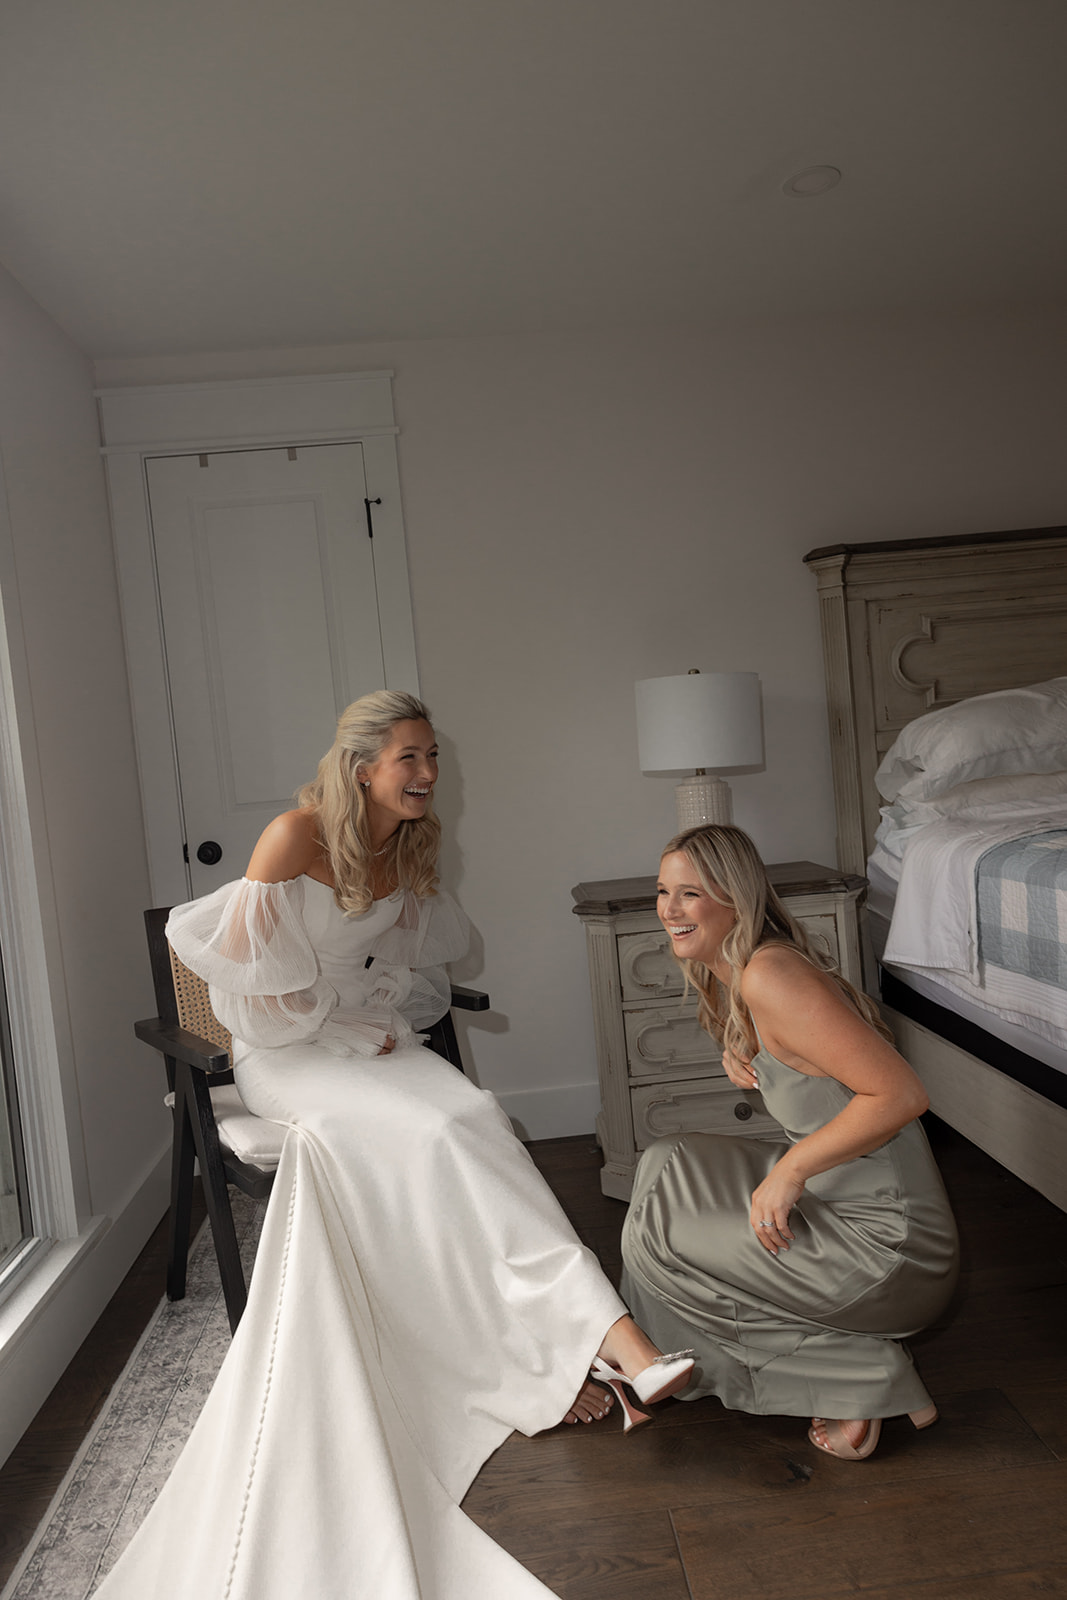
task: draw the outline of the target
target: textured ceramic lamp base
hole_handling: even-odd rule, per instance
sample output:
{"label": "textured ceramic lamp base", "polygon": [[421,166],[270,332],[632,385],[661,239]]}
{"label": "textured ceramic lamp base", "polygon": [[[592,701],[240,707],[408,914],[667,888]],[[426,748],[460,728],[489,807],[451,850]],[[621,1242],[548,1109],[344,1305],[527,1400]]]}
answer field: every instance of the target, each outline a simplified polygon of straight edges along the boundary
{"label": "textured ceramic lamp base", "polygon": [[709,823],[728,824],[732,822],[732,800],[729,785],[722,779],[704,776],[697,776],[680,782],[676,787],[675,792],[679,831]]}

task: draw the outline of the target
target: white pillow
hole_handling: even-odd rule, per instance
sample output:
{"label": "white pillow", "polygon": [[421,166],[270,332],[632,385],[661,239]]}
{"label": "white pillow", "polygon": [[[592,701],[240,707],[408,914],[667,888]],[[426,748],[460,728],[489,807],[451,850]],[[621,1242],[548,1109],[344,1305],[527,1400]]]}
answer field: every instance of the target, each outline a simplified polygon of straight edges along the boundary
{"label": "white pillow", "polygon": [[885,799],[929,800],[969,781],[997,776],[1067,770],[1067,677],[1060,677],[1041,684],[974,697],[919,717],[903,729],[876,773],[876,786]]}
{"label": "white pillow", "polygon": [[907,830],[946,818],[979,819],[988,812],[1034,800],[1054,800],[1067,797],[1067,770],[1044,773],[1012,774],[969,781],[927,800],[911,798],[912,784],[905,785],[893,804],[882,808],[881,814],[898,830]]}

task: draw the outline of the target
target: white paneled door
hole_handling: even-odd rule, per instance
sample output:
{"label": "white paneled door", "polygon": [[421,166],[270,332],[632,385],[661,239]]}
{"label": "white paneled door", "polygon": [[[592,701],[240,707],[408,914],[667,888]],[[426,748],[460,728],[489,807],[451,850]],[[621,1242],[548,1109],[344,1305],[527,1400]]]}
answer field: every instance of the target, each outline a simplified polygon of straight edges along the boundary
{"label": "white paneled door", "polygon": [[332,741],[337,715],[351,700],[386,683],[375,579],[373,539],[369,536],[363,451],[359,442],[149,458],[146,466],[191,893],[196,897],[242,875],[257,836],[271,818],[290,806],[295,788],[314,775],[318,759]]}

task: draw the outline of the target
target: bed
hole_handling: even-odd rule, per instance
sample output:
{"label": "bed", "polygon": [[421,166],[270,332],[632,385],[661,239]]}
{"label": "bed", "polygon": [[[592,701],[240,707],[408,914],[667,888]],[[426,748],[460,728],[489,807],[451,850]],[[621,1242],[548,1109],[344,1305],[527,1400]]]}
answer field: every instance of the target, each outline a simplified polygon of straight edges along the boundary
{"label": "bed", "polygon": [[[910,794],[923,789],[921,765],[906,766],[924,742],[941,762],[946,728],[965,727],[988,709],[976,698],[1041,685],[1067,676],[1067,527],[957,537],[835,545],[806,555],[819,589],[841,870],[869,876],[867,977],[904,1052],[924,1080],[934,1112],[1063,1209],[1067,1210],[1067,986],[1053,957],[1038,979],[1009,974],[1002,982],[997,962],[938,951],[938,940],[965,942],[967,934],[938,911],[923,927],[924,879],[917,867],[905,887],[902,861],[922,864],[921,831],[902,841],[881,811],[894,806],[877,786],[893,789],[892,769]],[[1021,838],[1039,837],[1038,851],[1067,847],[1067,808],[1061,775],[1067,764],[1051,736],[1049,751],[1032,759],[1040,771],[1013,788],[1011,767],[938,773],[933,800],[960,798],[957,784],[1009,778],[993,796],[992,819],[980,805],[974,814],[924,818],[957,842],[956,887],[975,881],[974,864],[981,859],[997,873],[1017,873]],[[959,837],[979,821],[992,827],[990,839],[966,853]],[[1055,687],[1042,714],[1055,727],[1060,717]],[[925,942],[939,965],[910,964]],[[946,876],[928,857],[925,883]],[[910,920],[898,910],[905,888],[911,896]],[[898,918],[908,926],[898,939],[892,931]],[[1018,895],[993,883],[988,894]]]}

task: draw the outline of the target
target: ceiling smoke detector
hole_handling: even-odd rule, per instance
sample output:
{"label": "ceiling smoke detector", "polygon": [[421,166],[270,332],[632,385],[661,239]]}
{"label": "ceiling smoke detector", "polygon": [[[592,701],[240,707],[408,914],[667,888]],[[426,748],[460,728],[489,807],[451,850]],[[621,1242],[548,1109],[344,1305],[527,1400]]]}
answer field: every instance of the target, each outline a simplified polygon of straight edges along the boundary
{"label": "ceiling smoke detector", "polygon": [[798,198],[810,198],[823,194],[837,185],[841,180],[841,171],[835,167],[827,165],[818,165],[804,169],[790,177],[782,186],[782,192],[788,196]]}

